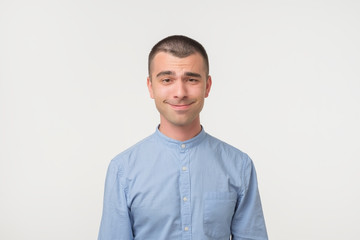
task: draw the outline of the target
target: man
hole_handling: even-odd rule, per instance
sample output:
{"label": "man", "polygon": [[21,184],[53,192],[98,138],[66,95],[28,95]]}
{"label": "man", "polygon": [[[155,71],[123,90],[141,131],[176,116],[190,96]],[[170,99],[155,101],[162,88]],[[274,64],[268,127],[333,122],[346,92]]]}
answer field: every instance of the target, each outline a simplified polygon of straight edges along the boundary
{"label": "man", "polygon": [[230,236],[234,240],[261,240],[268,239],[258,190],[255,170],[251,159],[243,152],[207,134],[200,124],[199,114],[203,108],[204,100],[209,94],[212,82],[209,72],[208,56],[202,45],[194,40],[184,36],[169,36],[155,45],[149,55],[147,84],[150,95],[154,100],[160,115],[160,124],[156,129],[155,133],[115,157],[109,165],[105,188],[103,213],[98,240],[183,240],[187,239],[200,240],[229,240]]}

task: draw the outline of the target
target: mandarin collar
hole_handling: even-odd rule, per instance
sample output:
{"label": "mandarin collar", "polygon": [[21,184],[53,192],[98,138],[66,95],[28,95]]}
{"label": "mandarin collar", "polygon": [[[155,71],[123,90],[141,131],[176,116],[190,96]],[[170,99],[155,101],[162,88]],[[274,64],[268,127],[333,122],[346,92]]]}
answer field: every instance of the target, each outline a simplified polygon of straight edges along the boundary
{"label": "mandarin collar", "polygon": [[158,125],[156,129],[155,135],[160,142],[179,149],[181,150],[185,150],[191,148],[200,144],[205,137],[206,136],[206,132],[205,132],[203,127],[201,125],[201,130],[199,134],[198,134],[194,137],[188,140],[184,141],[179,141],[171,138],[167,136],[160,132],[159,127],[161,125]]}

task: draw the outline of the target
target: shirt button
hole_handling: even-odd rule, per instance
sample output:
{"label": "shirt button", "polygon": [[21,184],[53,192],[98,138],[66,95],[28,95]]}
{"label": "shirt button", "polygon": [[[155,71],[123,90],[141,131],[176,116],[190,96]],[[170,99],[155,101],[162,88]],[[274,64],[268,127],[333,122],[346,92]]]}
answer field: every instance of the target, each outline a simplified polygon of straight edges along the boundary
{"label": "shirt button", "polygon": [[184,148],[187,146],[185,144],[181,144],[181,148],[185,149]]}
{"label": "shirt button", "polygon": [[182,167],[182,170],[185,171],[187,170],[187,167],[183,166],[185,167]]}
{"label": "shirt button", "polygon": [[185,202],[188,200],[185,196],[183,199],[184,203]]}
{"label": "shirt button", "polygon": [[185,227],[184,230],[187,231],[190,229],[187,227]]}

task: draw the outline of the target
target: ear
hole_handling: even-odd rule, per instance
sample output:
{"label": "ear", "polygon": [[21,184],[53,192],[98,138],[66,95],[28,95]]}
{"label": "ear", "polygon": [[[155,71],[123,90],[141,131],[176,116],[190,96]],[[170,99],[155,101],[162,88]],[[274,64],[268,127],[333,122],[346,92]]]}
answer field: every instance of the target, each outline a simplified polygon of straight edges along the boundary
{"label": "ear", "polygon": [[149,93],[151,98],[154,99],[153,89],[152,86],[152,82],[150,78],[151,77],[147,77],[147,85]]}
{"label": "ear", "polygon": [[209,75],[207,80],[206,83],[205,98],[207,98],[209,94],[212,84],[212,80],[210,75]]}

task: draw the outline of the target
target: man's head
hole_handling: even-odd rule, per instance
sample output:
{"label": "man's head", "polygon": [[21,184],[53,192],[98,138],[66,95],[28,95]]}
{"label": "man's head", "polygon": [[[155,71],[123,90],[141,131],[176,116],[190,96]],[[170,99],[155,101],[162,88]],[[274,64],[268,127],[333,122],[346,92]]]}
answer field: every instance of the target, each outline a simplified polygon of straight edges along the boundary
{"label": "man's head", "polygon": [[200,128],[199,114],[203,108],[204,100],[208,95],[210,90],[212,81],[209,75],[209,70],[207,56],[204,48],[196,41],[183,36],[171,36],[161,41],[154,46],[149,56],[149,76],[147,79],[147,83],[150,95],[155,101],[156,106],[160,114],[160,129],[165,128],[181,127],[182,129],[189,128]]}
{"label": "man's head", "polygon": [[207,54],[205,48],[198,42],[188,37],[180,35],[174,35],[165,38],[159,42],[154,46],[149,54],[148,61],[148,69],[150,79],[151,77],[151,72],[152,62],[156,54],[163,52],[168,53],[174,56],[179,58],[183,58],[188,56],[192,54],[198,53],[202,56],[204,64],[206,75],[209,75],[209,63]]}

